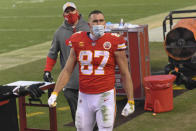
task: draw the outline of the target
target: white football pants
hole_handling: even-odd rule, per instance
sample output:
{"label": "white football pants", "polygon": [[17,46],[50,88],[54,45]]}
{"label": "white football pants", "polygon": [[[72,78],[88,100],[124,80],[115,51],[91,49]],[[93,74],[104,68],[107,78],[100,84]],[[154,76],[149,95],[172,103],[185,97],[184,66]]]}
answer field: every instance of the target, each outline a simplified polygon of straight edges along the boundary
{"label": "white football pants", "polygon": [[93,131],[94,126],[96,122],[100,131],[112,131],[113,129],[114,122],[116,113],[116,102],[115,95],[116,97],[115,89],[113,89],[106,92],[98,94],[87,94],[80,92],[79,93],[78,104],[76,113],[76,117],[75,126],[76,124],[77,131]]}

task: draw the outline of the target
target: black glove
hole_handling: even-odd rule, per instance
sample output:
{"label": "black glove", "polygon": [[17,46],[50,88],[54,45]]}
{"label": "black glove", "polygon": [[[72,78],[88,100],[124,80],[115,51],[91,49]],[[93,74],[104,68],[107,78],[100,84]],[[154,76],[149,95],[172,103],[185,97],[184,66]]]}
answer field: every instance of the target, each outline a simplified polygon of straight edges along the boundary
{"label": "black glove", "polygon": [[50,72],[49,71],[45,71],[43,77],[44,81],[48,82],[52,82],[53,80],[53,79]]}
{"label": "black glove", "polygon": [[39,87],[45,84],[43,83],[39,83],[37,84],[33,84],[29,86],[21,86],[19,89],[19,95],[23,95],[23,96],[27,94],[31,94],[30,95],[32,98],[41,97],[41,95],[45,92],[43,91],[39,88]]}

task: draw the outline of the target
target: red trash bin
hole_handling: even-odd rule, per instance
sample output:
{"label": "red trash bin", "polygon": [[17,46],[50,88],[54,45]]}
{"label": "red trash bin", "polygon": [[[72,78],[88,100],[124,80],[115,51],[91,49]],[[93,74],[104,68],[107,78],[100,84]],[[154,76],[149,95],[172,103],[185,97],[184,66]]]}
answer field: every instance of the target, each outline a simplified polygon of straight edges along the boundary
{"label": "red trash bin", "polygon": [[174,81],[176,77],[177,76],[171,75],[155,75],[153,76],[148,76],[144,78],[145,97],[145,104],[144,109],[148,111],[153,111],[156,113],[164,112],[169,111],[171,111],[173,108],[173,91],[172,86]]}

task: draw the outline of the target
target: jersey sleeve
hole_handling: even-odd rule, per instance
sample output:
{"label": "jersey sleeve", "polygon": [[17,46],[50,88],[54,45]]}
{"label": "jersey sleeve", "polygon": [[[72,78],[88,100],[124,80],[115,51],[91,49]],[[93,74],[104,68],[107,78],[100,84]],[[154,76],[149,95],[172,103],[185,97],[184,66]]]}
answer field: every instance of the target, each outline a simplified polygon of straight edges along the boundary
{"label": "jersey sleeve", "polygon": [[73,48],[74,48],[75,43],[79,42],[78,41],[78,38],[80,38],[81,32],[77,32],[73,34],[70,38],[65,41],[65,44],[70,47]]}
{"label": "jersey sleeve", "polygon": [[126,43],[126,41],[125,41],[123,36],[118,36],[120,37],[117,37],[116,43],[116,47],[115,51],[119,51],[124,50],[127,48]]}

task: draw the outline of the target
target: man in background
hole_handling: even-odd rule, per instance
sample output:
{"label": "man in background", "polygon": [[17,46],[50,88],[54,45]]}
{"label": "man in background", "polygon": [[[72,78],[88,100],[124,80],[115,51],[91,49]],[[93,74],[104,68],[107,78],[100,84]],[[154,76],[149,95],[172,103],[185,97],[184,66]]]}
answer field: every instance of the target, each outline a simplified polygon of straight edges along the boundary
{"label": "man in background", "polygon": [[[60,53],[60,59],[61,69],[63,69],[65,65],[69,55],[70,51],[70,47],[66,46],[65,41],[74,33],[80,31],[89,31],[89,27],[87,22],[85,21],[84,20],[82,16],[77,9],[76,5],[72,2],[68,2],[63,5],[63,12],[64,22],[57,30],[54,35],[53,41],[46,60],[46,63],[44,71],[43,79],[47,82],[51,82],[53,79],[51,73],[52,70],[56,62],[58,55],[59,51]],[[64,95],[67,100],[70,107],[73,120],[75,123],[75,115],[77,107],[78,95],[79,82],[79,78],[78,65],[77,65],[74,70],[71,76],[70,80],[66,86],[67,87],[63,89]]]}

